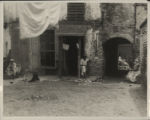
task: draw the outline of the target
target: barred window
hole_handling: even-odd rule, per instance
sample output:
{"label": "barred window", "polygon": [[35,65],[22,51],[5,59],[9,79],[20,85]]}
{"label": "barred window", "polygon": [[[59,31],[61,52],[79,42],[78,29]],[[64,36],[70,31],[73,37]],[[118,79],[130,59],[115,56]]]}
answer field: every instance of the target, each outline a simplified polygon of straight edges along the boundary
{"label": "barred window", "polygon": [[40,37],[40,48],[41,60],[41,64],[43,67],[54,68],[55,66],[55,41],[54,34],[54,30],[48,30],[44,32]]}

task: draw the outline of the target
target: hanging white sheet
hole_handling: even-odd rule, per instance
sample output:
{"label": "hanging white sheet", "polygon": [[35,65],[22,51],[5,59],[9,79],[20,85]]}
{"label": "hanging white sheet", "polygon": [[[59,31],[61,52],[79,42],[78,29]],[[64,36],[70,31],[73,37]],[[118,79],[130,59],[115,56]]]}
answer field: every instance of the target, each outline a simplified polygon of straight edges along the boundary
{"label": "hanging white sheet", "polygon": [[[5,17],[5,21],[11,22],[9,21],[14,21],[19,18],[20,26],[20,37],[23,38],[29,38],[36,37],[40,35],[49,27],[49,28],[58,26],[58,22],[62,20],[67,18],[67,3],[51,1],[52,2],[41,2],[37,1],[39,2],[28,2],[30,3],[24,2],[9,2],[11,3],[5,2],[4,5]],[[100,4],[96,3],[86,3],[85,18],[87,20],[96,20],[100,18],[101,18],[101,13]]]}
{"label": "hanging white sheet", "polygon": [[69,50],[69,45],[64,43],[63,44],[63,49],[67,51]]}
{"label": "hanging white sheet", "polygon": [[54,27],[58,24],[60,12],[60,4],[57,2],[32,2],[28,3],[27,2],[23,3],[19,3],[19,4],[18,8],[20,9],[19,16],[20,28],[20,32],[21,38],[29,38],[36,37],[40,35],[46,30],[49,25],[53,27]]}

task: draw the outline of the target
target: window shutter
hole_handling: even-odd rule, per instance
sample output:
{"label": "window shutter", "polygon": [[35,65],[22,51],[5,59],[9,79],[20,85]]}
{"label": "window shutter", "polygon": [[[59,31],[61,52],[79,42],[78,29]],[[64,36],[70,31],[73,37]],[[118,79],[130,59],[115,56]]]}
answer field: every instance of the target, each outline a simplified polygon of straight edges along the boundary
{"label": "window shutter", "polygon": [[85,4],[83,3],[69,3],[68,6],[68,13],[67,18],[68,16],[68,21],[83,21],[84,20],[85,8]]}

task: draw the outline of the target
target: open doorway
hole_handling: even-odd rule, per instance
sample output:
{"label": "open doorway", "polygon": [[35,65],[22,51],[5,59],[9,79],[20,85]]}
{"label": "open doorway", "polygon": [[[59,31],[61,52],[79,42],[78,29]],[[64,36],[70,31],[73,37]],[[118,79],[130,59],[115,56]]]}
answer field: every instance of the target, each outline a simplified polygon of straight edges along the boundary
{"label": "open doorway", "polygon": [[132,55],[132,46],[130,42],[128,40],[120,38],[114,38],[109,40],[103,44],[104,53],[105,65],[105,76],[113,76],[117,77],[122,76],[126,74],[127,74],[128,70],[122,69],[121,71],[118,67],[118,58],[121,57],[125,60],[128,64],[129,62],[132,58],[131,59]]}
{"label": "open doorway", "polygon": [[75,36],[64,36],[63,39],[62,44],[63,48],[62,57],[63,55],[62,59],[63,59],[62,75],[67,76],[77,76],[79,73],[79,62],[81,57],[83,56],[84,52],[84,43],[83,39],[84,41],[83,37]]}

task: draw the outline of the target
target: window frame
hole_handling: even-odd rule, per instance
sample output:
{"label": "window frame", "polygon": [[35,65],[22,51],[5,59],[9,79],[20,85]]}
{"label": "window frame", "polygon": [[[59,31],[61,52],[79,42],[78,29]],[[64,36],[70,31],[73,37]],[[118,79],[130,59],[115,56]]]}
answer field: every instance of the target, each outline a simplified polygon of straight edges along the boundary
{"label": "window frame", "polygon": [[[41,68],[46,69],[56,69],[56,44],[55,46],[56,41],[55,43],[56,33],[54,29],[49,30],[51,29],[48,29],[44,32],[49,31],[53,31],[54,33],[53,37],[54,35],[54,43],[51,43],[50,41],[50,45],[54,44],[52,45],[54,45],[54,50],[50,50],[42,49],[41,46],[41,38],[44,33],[41,35],[40,36],[40,60]],[[54,61],[54,66],[42,65],[41,60],[41,56],[42,58],[41,54],[42,52],[47,53],[48,52],[52,52],[49,54],[54,53],[54,58],[55,56]],[[50,39],[50,38],[49,37],[49,39]]]}

